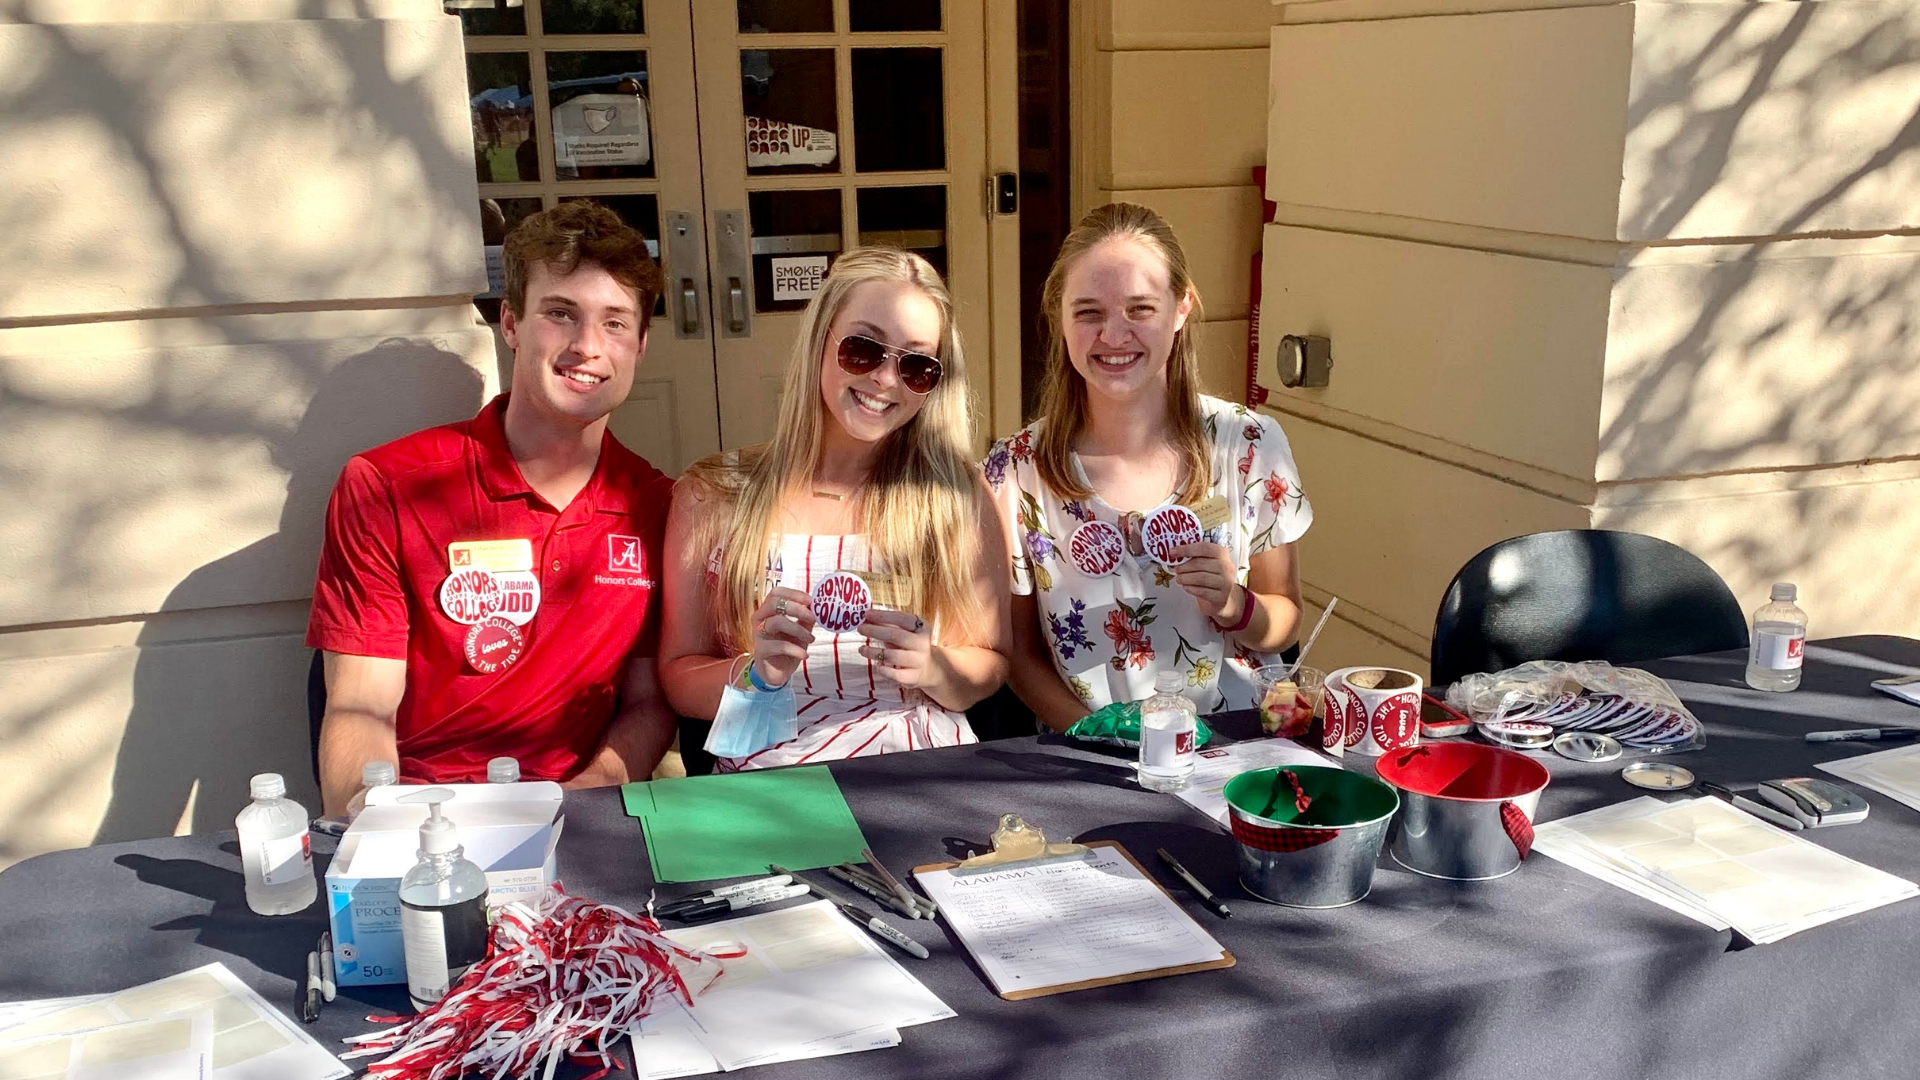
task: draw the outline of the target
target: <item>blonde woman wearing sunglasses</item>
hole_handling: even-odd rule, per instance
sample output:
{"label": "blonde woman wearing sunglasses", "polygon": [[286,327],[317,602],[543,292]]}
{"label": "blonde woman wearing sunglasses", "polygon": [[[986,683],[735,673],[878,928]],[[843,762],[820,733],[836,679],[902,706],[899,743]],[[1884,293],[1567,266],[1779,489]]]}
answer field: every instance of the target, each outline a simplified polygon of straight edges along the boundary
{"label": "blonde woman wearing sunglasses", "polygon": [[[971,458],[966,374],[949,294],[934,269],[917,254],[861,247],[841,255],[804,311],[784,382],[776,433],[766,444],[702,459],[678,483],[667,528],[661,678],[670,703],[684,716],[713,720],[725,701],[763,703],[790,693],[799,734],[749,754],[717,759],[716,770],[734,771],[976,742],[963,711],[1001,685],[1007,670],[1009,562],[990,496]],[[905,587],[893,606],[875,605],[861,625],[838,634],[820,625],[809,605],[813,587],[835,570],[886,573]]]}

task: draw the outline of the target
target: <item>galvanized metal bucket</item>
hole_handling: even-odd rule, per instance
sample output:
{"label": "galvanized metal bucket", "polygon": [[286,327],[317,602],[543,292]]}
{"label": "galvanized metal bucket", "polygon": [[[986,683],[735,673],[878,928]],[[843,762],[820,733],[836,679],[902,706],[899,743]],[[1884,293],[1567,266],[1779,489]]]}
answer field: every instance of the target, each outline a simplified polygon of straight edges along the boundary
{"label": "galvanized metal bucket", "polygon": [[1432,743],[1388,753],[1379,760],[1378,775],[1400,793],[1401,807],[1389,849],[1396,862],[1420,874],[1454,880],[1480,880],[1500,877],[1515,871],[1530,850],[1533,838],[1532,822],[1541,792],[1551,777],[1544,764],[1514,751],[1471,743]]}
{"label": "galvanized metal bucket", "polygon": [[1308,908],[1343,907],[1367,896],[1377,861],[1399,798],[1391,787],[1372,778],[1328,766],[1289,766],[1257,770],[1233,778],[1223,789],[1238,850],[1241,885],[1254,897],[1283,905]]}

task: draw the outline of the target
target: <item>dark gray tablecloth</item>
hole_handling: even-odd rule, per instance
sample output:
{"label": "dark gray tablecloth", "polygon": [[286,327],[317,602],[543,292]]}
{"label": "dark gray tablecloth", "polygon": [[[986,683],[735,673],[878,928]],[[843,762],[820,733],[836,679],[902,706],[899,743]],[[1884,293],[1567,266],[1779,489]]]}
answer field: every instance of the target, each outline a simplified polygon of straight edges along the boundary
{"label": "dark gray tablecloth", "polygon": [[[906,964],[961,1015],[907,1031],[900,1048],[764,1068],[779,1078],[846,1077],[1390,1077],[1915,1077],[1920,1061],[1920,903],[1903,902],[1753,949],[1539,855],[1500,881],[1456,885],[1415,876],[1385,860],[1370,898],[1345,910],[1300,911],[1259,904],[1238,891],[1231,840],[1178,802],[1134,787],[1124,757],[1070,748],[1049,737],[837,763],[832,768],[875,850],[896,870],[949,856],[958,844],[981,846],[1000,812],[1019,812],[1054,835],[1117,839],[1141,856],[1164,844],[1234,906],[1231,921],[1191,909],[1239,960],[1237,968],[1014,1003],[995,997],[941,923],[896,921],[933,950],[933,960]],[[112,990],[219,959],[274,1002],[287,1003],[322,923],[319,904],[300,916],[260,919],[245,909],[233,835],[223,833],[113,845],[41,856],[0,873],[0,1000]],[[1749,691],[1741,681],[1745,655],[1722,654],[1649,663],[1690,702],[1710,730],[1707,749],[1676,758],[1706,778],[1735,783],[1809,772],[1813,763],[1882,748],[1887,744],[1804,744],[1804,731],[1853,723],[1920,723],[1920,711],[1867,689],[1870,678],[1920,671],[1920,641],[1863,636],[1810,647],[1803,688],[1785,696]],[[574,893],[629,906],[643,902],[651,880],[637,823],[624,817],[614,791],[569,795],[560,871]],[[1867,823],[1805,834],[1815,842],[1905,877],[1920,877],[1920,814],[1872,792]],[[1543,821],[1641,794],[1618,780],[1618,767],[1547,759],[1555,776],[1540,805]],[[397,988],[344,993],[312,1031],[326,1043],[368,1028],[364,1015],[403,1006]]]}

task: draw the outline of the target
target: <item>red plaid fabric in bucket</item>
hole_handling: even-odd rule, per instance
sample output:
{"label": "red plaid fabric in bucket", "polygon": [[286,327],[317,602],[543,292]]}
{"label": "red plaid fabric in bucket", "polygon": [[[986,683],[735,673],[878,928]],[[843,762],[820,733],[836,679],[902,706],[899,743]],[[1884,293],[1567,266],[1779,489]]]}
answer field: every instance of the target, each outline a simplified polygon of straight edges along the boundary
{"label": "red plaid fabric in bucket", "polygon": [[1534,827],[1523,811],[1514,802],[1506,801],[1501,804],[1499,809],[1502,825],[1522,860],[1528,856],[1534,839]]}
{"label": "red plaid fabric in bucket", "polygon": [[1237,841],[1254,849],[1273,852],[1294,852],[1318,846],[1332,841],[1340,830],[1323,828],[1262,826],[1248,821],[1237,815],[1231,815],[1231,831]]}

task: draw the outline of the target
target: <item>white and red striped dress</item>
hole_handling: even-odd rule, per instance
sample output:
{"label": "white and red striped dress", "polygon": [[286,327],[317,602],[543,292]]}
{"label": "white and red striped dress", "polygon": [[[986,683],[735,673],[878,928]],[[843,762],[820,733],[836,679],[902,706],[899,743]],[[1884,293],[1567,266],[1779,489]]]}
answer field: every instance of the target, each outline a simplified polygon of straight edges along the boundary
{"label": "white and red striped dress", "polygon": [[[716,758],[715,772],[730,772],[978,742],[964,714],[945,710],[919,690],[900,687],[859,651],[869,640],[856,631],[837,634],[816,626],[806,662],[791,679],[802,729],[795,738],[743,758]],[[820,579],[837,570],[877,570],[864,535],[817,536],[782,534],[774,563],[780,585],[810,594]],[[717,570],[718,551],[710,565]]]}

